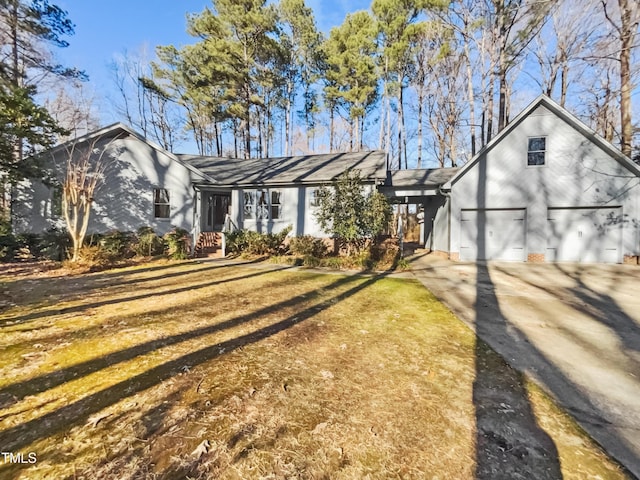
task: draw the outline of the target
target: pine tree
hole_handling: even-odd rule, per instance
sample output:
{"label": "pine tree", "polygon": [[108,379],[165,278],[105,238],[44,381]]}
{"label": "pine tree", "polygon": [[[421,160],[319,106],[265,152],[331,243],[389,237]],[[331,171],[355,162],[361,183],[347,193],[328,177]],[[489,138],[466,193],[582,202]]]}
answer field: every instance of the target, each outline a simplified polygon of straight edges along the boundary
{"label": "pine tree", "polygon": [[[19,0],[0,0],[0,110],[3,118],[0,130],[2,149],[0,156],[0,180],[4,185],[3,191],[10,191],[17,182],[25,178],[44,176],[44,170],[34,153],[51,145],[55,137],[61,131],[46,110],[36,104],[36,83],[47,75],[54,75],[60,77],[86,79],[86,74],[74,68],[68,68],[50,61],[48,46],[62,48],[69,46],[64,37],[74,34],[74,26],[64,10],[46,0],[23,1]],[[2,208],[2,214],[7,214],[6,198],[2,198]]]}
{"label": "pine tree", "polygon": [[376,33],[375,23],[370,15],[365,11],[360,11],[353,14],[348,14],[343,24],[332,29],[329,37],[324,46],[325,59],[327,66],[326,77],[325,96],[332,106],[342,105],[346,108],[348,118],[351,124],[351,149],[362,149],[362,128],[364,117],[368,110],[376,101],[378,81],[374,57],[376,49],[375,41]]}

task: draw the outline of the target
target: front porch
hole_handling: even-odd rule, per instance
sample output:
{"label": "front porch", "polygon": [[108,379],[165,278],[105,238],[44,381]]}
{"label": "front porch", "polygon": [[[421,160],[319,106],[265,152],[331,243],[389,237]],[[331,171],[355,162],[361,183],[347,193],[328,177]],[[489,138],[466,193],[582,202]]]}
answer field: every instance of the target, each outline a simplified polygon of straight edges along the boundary
{"label": "front porch", "polygon": [[224,255],[223,240],[222,232],[224,231],[225,223],[231,207],[231,190],[223,190],[205,189],[197,189],[194,228],[194,244],[193,255],[196,257],[220,257]]}

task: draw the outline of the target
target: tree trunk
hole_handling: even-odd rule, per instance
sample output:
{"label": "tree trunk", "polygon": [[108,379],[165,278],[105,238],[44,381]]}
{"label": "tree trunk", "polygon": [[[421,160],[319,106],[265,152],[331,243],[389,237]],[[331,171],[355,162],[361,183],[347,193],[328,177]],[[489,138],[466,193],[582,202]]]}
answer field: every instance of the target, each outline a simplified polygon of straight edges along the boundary
{"label": "tree trunk", "polygon": [[383,96],[381,104],[380,122],[379,139],[379,144],[378,146],[379,150],[384,150],[385,146],[384,145],[385,116],[385,109],[387,108],[386,85],[386,80],[383,79]]}
{"label": "tree trunk", "polygon": [[405,169],[408,169],[407,148],[407,138],[405,126],[404,115],[403,103],[404,91],[404,87],[402,84],[400,87],[400,101],[399,105],[401,112],[400,117],[401,121],[402,137],[403,146],[402,151],[404,158]]}
{"label": "tree trunk", "polygon": [[233,127],[234,147],[234,158],[239,158],[238,153],[238,131],[237,120],[233,118]]}
{"label": "tree trunk", "polygon": [[258,137],[258,158],[263,158],[263,140],[262,136],[263,132],[262,125],[262,115],[260,115],[259,110],[257,115]]}
{"label": "tree trunk", "polygon": [[475,110],[475,106],[473,88],[473,76],[468,41],[467,39],[464,46],[467,74],[467,91],[469,106],[470,133],[471,149],[471,157],[475,156],[476,150]]}
{"label": "tree trunk", "polygon": [[423,133],[422,135],[423,123],[422,114],[424,98],[424,85],[425,84],[421,83],[418,89],[418,99],[417,130],[417,163],[416,168],[420,169],[422,161],[422,153]]}
{"label": "tree trunk", "polygon": [[216,145],[216,152],[218,157],[222,156],[220,139],[219,136],[219,129],[218,122],[214,122],[214,130]]}
{"label": "tree trunk", "polygon": [[494,101],[495,81],[495,72],[492,71],[490,79],[489,88],[489,95],[486,116],[487,131],[486,132],[486,143],[490,142],[492,138],[493,118]]}
{"label": "tree trunk", "polygon": [[499,74],[499,101],[498,124],[498,133],[506,126],[507,120],[507,88],[506,69],[501,66]]}
{"label": "tree trunk", "polygon": [[284,155],[285,157],[290,155],[290,148],[291,140],[290,136],[291,132],[291,93],[292,89],[291,82],[288,82],[287,87],[286,93],[285,116],[285,144]]}
{"label": "tree trunk", "polygon": [[504,0],[500,0],[497,4],[496,14],[498,23],[498,46],[499,50],[497,71],[498,69],[499,95],[498,124],[498,133],[506,126],[506,110],[507,80],[506,76],[507,74],[506,53],[505,48],[507,41],[507,35],[504,15],[506,15],[503,11],[505,6],[504,4]]}
{"label": "tree trunk", "polygon": [[330,152],[334,152],[334,125],[335,107],[332,105],[330,108],[330,123],[329,150]]}
{"label": "tree trunk", "polygon": [[621,17],[620,38],[621,42],[620,61],[620,81],[621,89],[620,98],[621,120],[621,150],[624,155],[631,157],[632,151],[632,143],[633,129],[631,111],[631,51],[634,35],[638,25],[633,25],[631,11],[632,7],[628,0],[618,0]]}
{"label": "tree trunk", "polygon": [[561,85],[560,104],[564,109],[566,101],[566,96],[568,85],[568,72],[569,68],[567,63],[565,62],[562,67],[561,74]]}
{"label": "tree trunk", "polygon": [[353,153],[354,139],[354,120],[352,116],[351,115],[349,116],[350,120],[349,127],[350,136],[350,140],[349,151]]}
{"label": "tree trunk", "polygon": [[245,147],[244,158],[247,159],[251,157],[251,127],[250,123],[251,117],[251,112],[250,105],[251,104],[247,103],[246,113],[245,128]]}

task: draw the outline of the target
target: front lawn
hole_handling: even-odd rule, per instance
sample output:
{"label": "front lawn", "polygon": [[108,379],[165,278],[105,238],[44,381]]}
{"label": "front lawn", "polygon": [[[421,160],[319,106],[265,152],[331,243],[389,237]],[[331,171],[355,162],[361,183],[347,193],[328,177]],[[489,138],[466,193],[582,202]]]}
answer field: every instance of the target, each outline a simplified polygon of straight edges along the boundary
{"label": "front lawn", "polygon": [[[23,455],[23,465],[0,459],[0,478],[110,479],[255,478],[353,479],[358,478],[483,478],[518,477],[513,472],[534,478],[624,478],[624,473],[542,393],[511,369],[416,281],[386,276],[350,276],[294,271],[286,267],[187,262],[154,264],[94,274],[71,276],[13,274],[0,280],[0,450]],[[496,433],[476,432],[476,420],[491,411],[497,420]],[[495,398],[506,391],[514,400],[511,405]]]}

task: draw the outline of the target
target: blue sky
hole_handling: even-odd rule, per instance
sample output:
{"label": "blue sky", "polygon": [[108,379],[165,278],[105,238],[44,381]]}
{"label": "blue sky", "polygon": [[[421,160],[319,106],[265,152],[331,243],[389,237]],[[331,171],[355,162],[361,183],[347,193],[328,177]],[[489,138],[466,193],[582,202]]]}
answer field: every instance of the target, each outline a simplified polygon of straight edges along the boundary
{"label": "blue sky", "polygon": [[[135,53],[144,49],[152,56],[155,46],[172,44],[179,46],[191,43],[195,40],[186,33],[186,13],[200,13],[205,7],[213,5],[209,0],[113,0],[106,2],[79,0],[57,0],[55,3],[68,12],[69,17],[76,25],[76,34],[69,39],[70,47],[56,51],[58,59],[65,65],[77,67],[86,71],[90,76],[89,90],[104,98],[113,97],[114,83],[108,66],[114,57],[126,51]],[[369,8],[371,0],[307,0],[307,5],[314,10],[319,29],[327,33],[334,26],[341,24],[347,13]],[[112,112],[106,113],[110,108],[102,108],[103,123],[120,120]]]}

